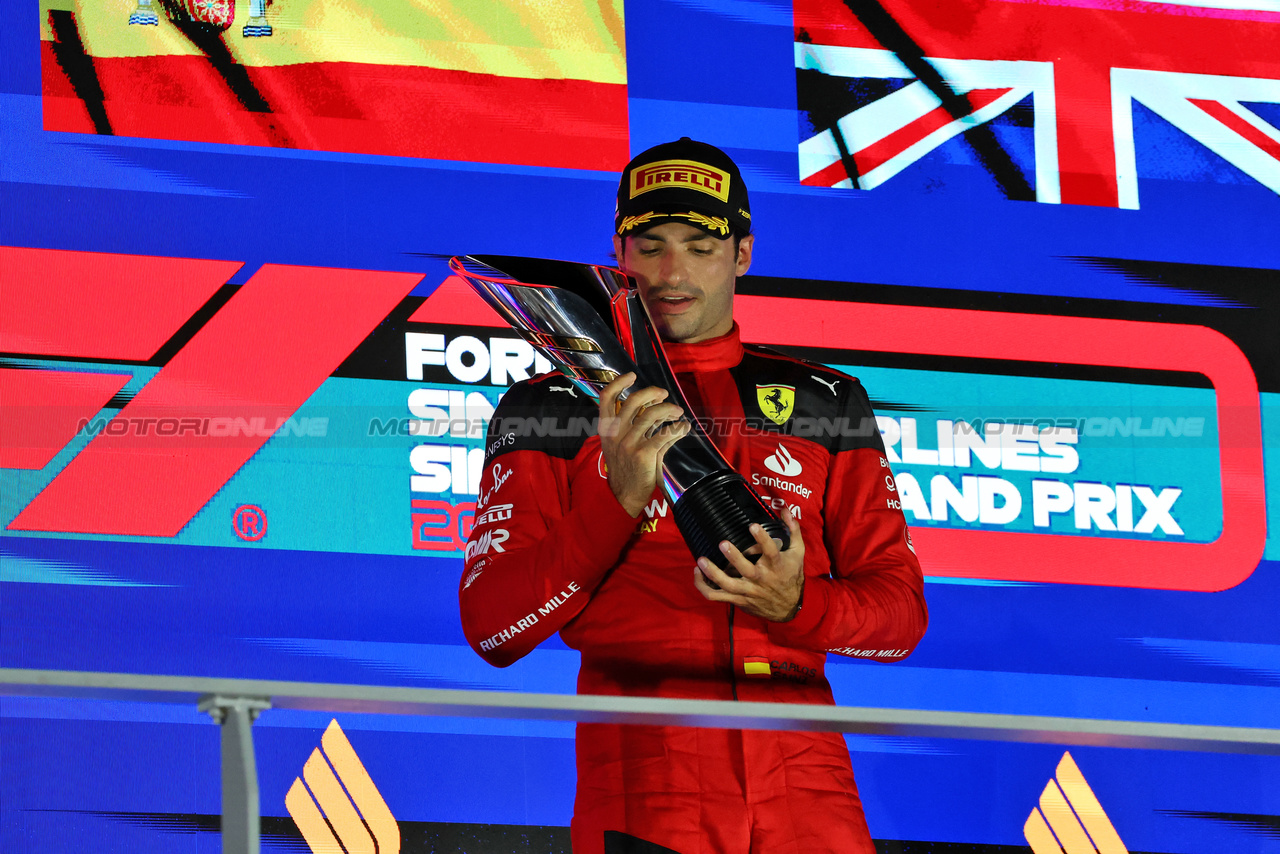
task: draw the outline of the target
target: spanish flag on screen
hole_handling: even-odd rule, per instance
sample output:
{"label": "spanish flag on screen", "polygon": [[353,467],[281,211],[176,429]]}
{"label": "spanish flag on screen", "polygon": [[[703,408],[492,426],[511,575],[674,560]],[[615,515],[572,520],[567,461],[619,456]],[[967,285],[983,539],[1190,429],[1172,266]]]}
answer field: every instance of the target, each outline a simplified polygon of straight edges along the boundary
{"label": "spanish flag on screen", "polygon": [[622,0],[174,0],[42,0],[43,128],[50,130],[428,158],[619,171],[629,159]]}

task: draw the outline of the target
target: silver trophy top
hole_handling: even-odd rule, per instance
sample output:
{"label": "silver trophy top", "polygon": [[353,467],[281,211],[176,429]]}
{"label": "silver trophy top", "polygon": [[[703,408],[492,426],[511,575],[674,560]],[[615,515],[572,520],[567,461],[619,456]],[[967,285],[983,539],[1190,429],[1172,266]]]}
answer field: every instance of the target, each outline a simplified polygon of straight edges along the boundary
{"label": "silver trophy top", "polygon": [[626,371],[635,370],[634,358],[621,341],[629,338],[617,322],[628,315],[627,299],[639,296],[630,280],[618,270],[586,264],[500,256],[459,256],[451,259],[450,269],[469,282],[479,295],[525,339],[535,346],[591,397],[598,398],[600,389]]}

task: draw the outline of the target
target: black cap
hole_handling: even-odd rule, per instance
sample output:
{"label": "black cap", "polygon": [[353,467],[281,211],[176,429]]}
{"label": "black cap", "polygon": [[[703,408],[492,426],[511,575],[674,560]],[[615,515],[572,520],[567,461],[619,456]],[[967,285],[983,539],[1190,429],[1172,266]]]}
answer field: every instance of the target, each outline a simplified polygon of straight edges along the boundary
{"label": "black cap", "polygon": [[734,232],[744,235],[752,231],[747,190],[737,166],[729,156],[714,146],[683,137],[677,141],[658,145],[638,154],[623,170],[618,191],[614,233],[623,236],[666,221],[684,221],[722,239]]}

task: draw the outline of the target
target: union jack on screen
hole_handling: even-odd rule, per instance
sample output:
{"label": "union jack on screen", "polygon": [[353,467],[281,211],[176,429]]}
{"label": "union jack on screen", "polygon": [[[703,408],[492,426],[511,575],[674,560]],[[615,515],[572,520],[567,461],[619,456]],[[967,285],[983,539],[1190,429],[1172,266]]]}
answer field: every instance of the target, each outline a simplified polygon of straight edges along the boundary
{"label": "union jack on screen", "polygon": [[[906,172],[935,169],[939,153],[968,145],[963,157],[984,167],[1007,198],[1138,209],[1140,173],[1182,180],[1256,182],[1280,195],[1280,3],[1275,0],[1206,0],[1213,5],[1137,0],[795,0],[795,57],[801,124],[799,151],[800,178],[803,185],[871,190]],[[1170,127],[1203,147],[1190,163],[1168,163],[1137,142],[1149,127],[1154,138],[1168,137]]]}

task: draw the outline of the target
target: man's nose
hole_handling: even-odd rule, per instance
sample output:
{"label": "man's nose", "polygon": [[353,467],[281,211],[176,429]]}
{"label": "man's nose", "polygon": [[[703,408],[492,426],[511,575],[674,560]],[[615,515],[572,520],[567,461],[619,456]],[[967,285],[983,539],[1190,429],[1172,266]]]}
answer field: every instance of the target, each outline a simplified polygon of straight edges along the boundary
{"label": "man's nose", "polygon": [[682,284],[687,280],[688,270],[685,260],[680,252],[674,251],[663,252],[660,268],[660,275],[664,284],[678,286]]}

